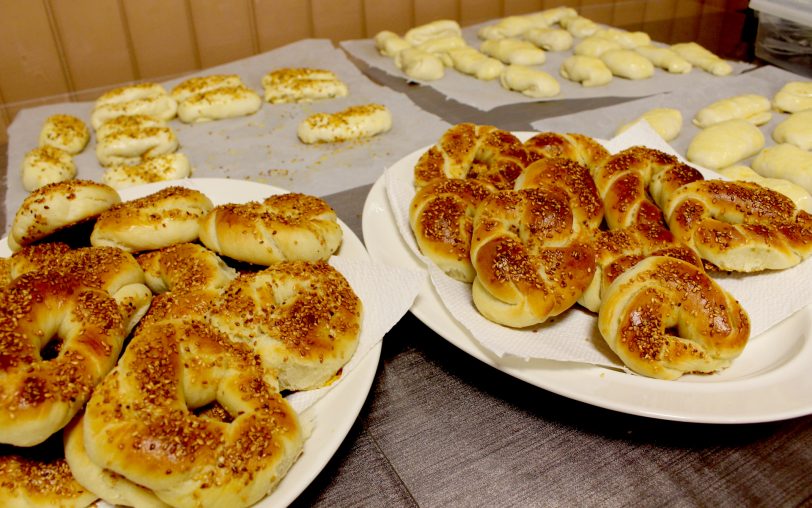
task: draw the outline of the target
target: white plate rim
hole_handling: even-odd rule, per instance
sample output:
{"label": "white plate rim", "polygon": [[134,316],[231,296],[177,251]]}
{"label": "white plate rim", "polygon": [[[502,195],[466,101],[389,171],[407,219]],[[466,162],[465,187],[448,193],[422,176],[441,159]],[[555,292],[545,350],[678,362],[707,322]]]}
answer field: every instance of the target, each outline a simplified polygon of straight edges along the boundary
{"label": "white plate rim", "polygon": [[[686,381],[668,382],[628,374],[608,368],[585,364],[538,360],[528,361],[500,358],[481,347],[466,329],[451,316],[439,298],[427,275],[423,287],[411,309],[414,315],[444,339],[475,358],[511,376],[562,396],[614,411],[665,420],[701,423],[743,424],[783,420],[812,414],[812,371],[801,368],[801,361],[812,361],[812,311],[808,306],[761,336],[781,333],[798,335],[797,358],[780,360],[787,364],[772,373],[750,379],[704,383]],[[384,175],[373,184],[362,211],[362,227],[367,249],[373,259],[395,265],[422,269],[426,268],[404,242],[394,221],[386,192]],[[784,386],[793,393],[786,405],[761,410],[750,403],[744,404],[746,408],[730,410],[737,400],[743,399],[751,389],[774,392]],[[621,391],[640,390],[640,396],[631,402],[604,389],[596,393],[594,386],[607,386]],[[700,399],[711,401],[715,397],[720,397],[718,407],[697,407]],[[697,402],[692,408],[690,401],[693,396]],[[646,397],[659,397],[657,402]],[[402,158],[414,157],[414,152]],[[767,403],[774,404],[772,397]],[[760,386],[765,382],[770,386]]]}
{"label": "white plate rim", "polygon": [[[302,422],[313,422],[312,432],[305,441],[302,454],[272,492],[253,506],[267,508],[289,505],[311,484],[332,458],[352,428],[366,400],[375,378],[382,348],[382,341],[378,341],[367,353],[357,366],[328,392],[300,415]],[[223,178],[192,178],[188,179],[160,182],[126,188],[118,191],[123,201],[134,199],[170,186],[181,186],[196,189],[207,195],[214,204],[237,203],[263,199],[269,195],[290,192],[278,187],[251,181]],[[370,259],[361,239],[339,218],[338,223],[342,227],[344,238],[342,248],[349,247],[349,256],[361,256],[365,259]],[[6,236],[0,242],[0,256],[9,256]],[[340,249],[336,256],[343,255]]]}

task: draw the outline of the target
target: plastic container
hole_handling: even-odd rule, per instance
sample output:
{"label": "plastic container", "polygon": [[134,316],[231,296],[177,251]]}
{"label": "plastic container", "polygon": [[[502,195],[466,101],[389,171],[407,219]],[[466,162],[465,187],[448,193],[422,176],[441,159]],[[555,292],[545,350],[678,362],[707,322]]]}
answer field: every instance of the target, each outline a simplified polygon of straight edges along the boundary
{"label": "plastic container", "polygon": [[759,23],[756,37],[755,54],[758,58],[796,73],[812,77],[812,0],[751,0],[749,5],[757,14]]}

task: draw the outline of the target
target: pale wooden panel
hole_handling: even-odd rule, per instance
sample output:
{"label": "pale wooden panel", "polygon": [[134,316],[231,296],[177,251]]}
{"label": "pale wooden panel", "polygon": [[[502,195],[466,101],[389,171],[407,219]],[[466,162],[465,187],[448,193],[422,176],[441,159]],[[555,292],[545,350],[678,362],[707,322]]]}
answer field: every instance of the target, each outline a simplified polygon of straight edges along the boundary
{"label": "pale wooden panel", "polygon": [[611,2],[607,2],[604,0],[583,0],[578,8],[577,8],[580,15],[590,19],[597,23],[612,25],[613,24],[614,18],[614,4]]}
{"label": "pale wooden panel", "polygon": [[195,0],[190,3],[192,9],[191,16],[199,54],[200,65],[204,68],[244,58],[255,53],[257,48],[254,26],[253,12],[248,1],[224,0]]}
{"label": "pale wooden panel", "polygon": [[386,2],[382,2],[378,0],[364,0],[364,8],[366,19],[366,36],[371,37],[382,30],[389,30],[401,34],[414,26],[413,14],[414,14],[413,0],[390,0]]}
{"label": "pale wooden panel", "polygon": [[457,0],[414,0],[414,22],[415,26],[439,19],[451,19],[460,20],[460,15],[459,4]]}
{"label": "pale wooden panel", "polygon": [[365,31],[362,0],[343,0],[339,2],[332,0],[311,0],[314,34],[317,38],[329,38],[335,41],[364,38]]}
{"label": "pale wooden panel", "polygon": [[260,51],[262,52],[300,40],[313,37],[310,3],[300,0],[254,0],[254,6]]}
{"label": "pale wooden panel", "polygon": [[150,79],[172,76],[199,68],[200,62],[197,57],[194,35],[186,2],[159,0],[123,0],[123,4],[132,44],[135,61],[141,78]]}
{"label": "pale wooden panel", "polygon": [[51,33],[47,12],[42,2],[10,0],[0,0],[0,68],[0,94],[4,102],[11,103],[28,99],[65,93],[70,89],[69,81],[64,74],[57,47]]}
{"label": "pale wooden panel", "polygon": [[525,14],[540,11],[542,8],[542,0],[504,0],[504,16]]}
{"label": "pale wooden panel", "polygon": [[502,17],[502,8],[500,0],[462,0],[460,8],[460,24],[466,26],[497,18]]}
{"label": "pale wooden panel", "polygon": [[67,65],[69,69],[74,90],[85,90],[133,81],[138,78],[126,36],[127,32],[119,3],[106,0],[72,0],[68,2],[51,0],[50,4]]}

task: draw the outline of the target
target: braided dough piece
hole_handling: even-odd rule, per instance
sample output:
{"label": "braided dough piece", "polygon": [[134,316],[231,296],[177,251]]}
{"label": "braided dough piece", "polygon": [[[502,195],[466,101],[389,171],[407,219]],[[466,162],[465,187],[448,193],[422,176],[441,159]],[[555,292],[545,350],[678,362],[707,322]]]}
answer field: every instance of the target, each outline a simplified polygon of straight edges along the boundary
{"label": "braided dough piece", "polygon": [[302,142],[307,144],[320,143],[330,143],[372,137],[389,131],[392,126],[392,114],[386,106],[379,104],[365,104],[367,105],[354,106],[334,114],[318,113],[310,116],[300,123],[297,130],[297,135]]}
{"label": "braided dough piece", "polygon": [[515,191],[499,191],[491,195],[480,204],[475,215],[471,251],[471,260],[477,274],[472,286],[473,302],[480,313],[488,319],[502,325],[519,328],[535,325],[563,312],[573,305],[592,279],[595,267],[595,256],[588,229],[580,226],[588,220],[581,216],[581,210],[575,206],[570,195],[560,187],[544,187]]}
{"label": "braided dough piece", "polygon": [[96,218],[101,213],[120,201],[120,197],[114,189],[106,185],[86,180],[70,180],[40,187],[27,196],[15,214],[8,240],[10,249],[14,251],[43,239],[61,230]]}
{"label": "braided dough piece", "polygon": [[619,135],[638,122],[645,119],[660,137],[667,141],[673,140],[680,135],[683,119],[681,111],[674,108],[653,108],[632,121],[622,125],[616,130],[615,135]]}
{"label": "braided dough piece", "polygon": [[786,268],[796,265],[812,253],[812,215],[797,209],[791,199],[779,193],[751,182],[736,182],[716,180],[694,181],[670,193],[662,206],[671,230],[677,238],[696,250],[702,258],[709,261],[722,270],[748,272]]}
{"label": "braided dough piece", "polygon": [[812,109],[792,114],[777,125],[772,133],[773,140],[777,143],[788,143],[807,151],[812,150]]}
{"label": "braided dough piece", "polygon": [[513,64],[506,67],[500,77],[500,83],[504,89],[517,91],[527,96],[537,98],[553,97],[560,93],[560,86],[557,80],[547,73],[543,71],[520,65]]}
{"label": "braided dough piece", "polygon": [[771,104],[767,97],[756,94],[744,94],[718,100],[699,110],[693,118],[693,124],[700,128],[705,128],[718,123],[734,119],[745,120],[755,125],[761,125],[770,121],[772,116],[770,112]]}
{"label": "braided dough piece", "polygon": [[231,87],[220,87],[193,95],[178,104],[178,118],[185,123],[200,123],[251,115],[257,112],[262,104],[262,99],[255,91],[243,85]]}
{"label": "braided dough piece", "polygon": [[599,31],[598,25],[593,21],[584,17],[576,15],[576,16],[562,18],[559,22],[561,26],[569,31],[574,37],[581,38],[585,38],[593,35]]}
{"label": "braided dough piece", "polygon": [[73,155],[80,153],[88,143],[90,136],[89,130],[83,121],[75,116],[63,114],[57,114],[47,118],[40,132],[39,139],[39,147],[49,146],[57,148]]}
{"label": "braided dough piece", "polygon": [[440,178],[434,180],[419,190],[411,201],[409,212],[410,224],[420,251],[434,262],[450,277],[465,282],[473,281],[475,274],[470,258],[470,251],[474,212],[479,203],[497,189],[489,183],[474,179],[446,179]]}
{"label": "braided dough piece", "polygon": [[497,59],[506,64],[513,64],[526,66],[539,65],[543,64],[546,60],[546,55],[544,51],[530,42],[524,40],[512,38],[507,38],[503,39],[498,39],[486,40],[481,44],[480,49],[484,54]]}
{"label": "braided dough piece", "polygon": [[455,48],[447,52],[449,58],[454,69],[460,72],[477,78],[484,81],[488,81],[498,78],[501,74],[504,68],[504,64],[497,59],[489,57],[476,49],[471,47]]}
{"label": "braided dough piece", "polygon": [[797,208],[808,213],[812,213],[812,194],[801,186],[788,180],[781,178],[768,178],[760,175],[752,169],[746,166],[736,165],[721,169],[718,172],[722,175],[732,180],[745,181],[756,183],[762,186],[783,194],[791,199]]}
{"label": "braided dough piece", "polygon": [[278,263],[260,272],[242,274],[226,288],[222,297],[218,299],[210,314],[210,321],[219,329],[228,333],[232,338],[248,343],[260,356],[264,365],[277,373],[281,389],[300,390],[320,388],[326,385],[350,359],[357,348],[362,320],[363,304],[342,274],[325,262],[290,261]]}
{"label": "braided dough piece", "polygon": [[765,138],[760,129],[748,121],[739,119],[733,119],[711,125],[697,133],[689,144],[686,155],[690,161],[710,169],[718,169],[735,164],[759,152],[765,146]]}
{"label": "braided dough piece", "polygon": [[397,53],[394,58],[395,65],[409,77],[418,80],[431,81],[443,78],[445,74],[445,65],[439,56],[418,48],[413,48],[409,47]]}
{"label": "braided dough piece", "polygon": [[150,158],[134,165],[116,165],[106,168],[102,178],[104,183],[116,189],[121,189],[134,186],[164,181],[184,179],[190,176],[192,169],[188,158],[183,153],[169,153]]}
{"label": "braided dough piece", "polygon": [[526,15],[535,25],[543,27],[559,24],[564,20],[569,18],[573,18],[578,16],[576,9],[568,6],[560,6],[542,10],[542,11]]}
{"label": "braided dough piece", "polygon": [[22,179],[24,190],[32,191],[49,184],[71,180],[76,176],[77,170],[71,154],[59,148],[51,146],[42,146],[31,150],[25,155],[22,165]]}
{"label": "braided dough piece", "polygon": [[[88,400],[93,389],[114,365],[126,336],[125,319],[116,301],[105,291],[84,286],[79,277],[53,272],[38,271],[21,275],[0,292],[0,349],[5,352],[0,372],[4,380],[0,390],[0,442],[20,446],[32,446],[42,442],[66,425]],[[53,359],[43,360],[41,351],[58,336],[62,341],[58,354]]]}
{"label": "braided dough piece", "polygon": [[225,288],[237,275],[236,270],[230,267],[214,252],[198,244],[192,243],[182,243],[142,254],[137,259],[139,264],[144,271],[146,283],[153,292],[157,294],[164,293],[168,291],[179,292],[192,291],[202,289],[211,289],[216,290]]}
{"label": "braided dough piece", "polygon": [[670,49],[682,57],[694,66],[699,68],[715,76],[725,76],[732,73],[732,68],[730,64],[702,46],[695,42],[688,42],[684,43],[671,44]]}
{"label": "braided dough piece", "polygon": [[630,31],[614,28],[609,28],[607,29],[599,30],[592,36],[603,38],[618,43],[623,49],[634,49],[639,47],[650,46],[651,40],[650,36],[646,32],[638,31]]}
{"label": "braided dough piece", "polygon": [[380,54],[390,57],[393,57],[401,51],[413,46],[407,41],[394,32],[388,30],[384,30],[377,33],[374,37],[375,44]]}
{"label": "braided dough piece", "polygon": [[448,19],[440,19],[424,24],[412,28],[405,33],[404,38],[406,41],[415,46],[420,44],[428,40],[446,36],[461,36],[462,32],[460,26],[456,21]]}
{"label": "braided dough piece", "polygon": [[103,124],[115,118],[122,116],[143,115],[153,117],[159,120],[168,121],[175,117],[177,112],[177,102],[166,91],[161,85],[152,83],[141,84],[117,88],[102,95],[96,100],[91,117],[91,124],[95,130]]}
{"label": "braided dough piece", "polygon": [[303,194],[290,193],[270,196],[262,202],[251,202],[243,204],[229,204],[217,206],[200,219],[200,240],[205,246],[219,254],[237,260],[267,266],[284,260],[303,260],[312,261],[328,259],[340,246],[343,234],[334,211],[327,203],[319,198]]}
{"label": "braided dough piece", "polygon": [[691,63],[669,48],[649,45],[638,46],[633,48],[637,53],[651,61],[656,66],[663,69],[672,74],[685,74],[690,72],[693,67]]}
{"label": "braided dough piece", "polygon": [[346,96],[348,92],[347,85],[339,79],[335,73],[329,70],[305,68],[281,68],[268,73],[262,79],[262,83],[265,93],[265,101],[275,104],[280,103],[303,103]]}
{"label": "braided dough piece", "polygon": [[171,186],[147,196],[115,205],[101,214],[97,220],[90,237],[91,244],[95,246],[112,246],[131,252],[159,249],[170,245],[198,240],[200,228],[199,220],[212,210],[213,206],[209,198],[199,191],[182,187]]}
{"label": "braided dough piece", "polygon": [[609,346],[631,370],[639,374],[659,379],[672,380],[686,373],[712,373],[725,368],[741,353],[749,338],[750,324],[748,315],[738,302],[698,267],[672,257],[654,256],[643,260],[620,276],[608,289],[601,305],[598,318],[599,330]]}
{"label": "braided dough piece", "polygon": [[448,51],[469,46],[461,36],[451,35],[428,40],[415,47],[418,49],[437,56],[441,59],[446,66],[451,66],[452,63],[447,55]]}
{"label": "braided dough piece", "polygon": [[15,453],[5,453],[0,456],[0,502],[4,507],[49,508],[84,508],[91,505],[98,497],[87,490],[76,481],[68,464],[63,457],[58,457],[54,452],[42,457],[19,450]]}
{"label": "braided dough piece", "polygon": [[101,165],[106,166],[126,164],[130,165],[139,163],[147,159],[176,151],[179,144],[174,131],[162,120],[143,115],[133,115],[114,118],[100,126],[97,130],[97,136],[96,155]]}
{"label": "braided dough piece", "polygon": [[772,105],[776,110],[789,113],[794,113],[808,109],[812,109],[812,81],[790,81],[783,86],[774,96],[772,100]]}
{"label": "braided dough piece", "polygon": [[762,176],[772,178],[783,178],[799,185],[808,191],[812,193],[812,153],[801,149],[794,145],[783,143],[763,149],[752,161],[752,168]]}
{"label": "braided dough piece", "polygon": [[592,36],[582,39],[573,49],[573,55],[586,56],[598,58],[604,53],[611,50],[622,49],[621,45],[617,42],[603,37]]}
{"label": "braided dough piece", "polygon": [[589,87],[602,86],[608,84],[613,78],[612,72],[603,61],[596,57],[580,55],[572,55],[564,60],[560,68],[560,74],[566,79],[579,83],[585,87]]}
{"label": "braided dough piece", "polygon": [[594,139],[579,133],[567,133],[543,132],[535,135],[523,143],[531,162],[543,158],[551,158],[562,157],[578,163],[586,167],[592,171],[604,162],[611,155],[603,146]]}
{"label": "braided dough piece", "polygon": [[552,52],[567,51],[573,47],[574,40],[571,34],[566,29],[547,27],[542,27],[529,30],[523,34],[524,38],[545,51],[554,51]]}
{"label": "braided dough piece", "polygon": [[643,224],[665,226],[663,215],[655,202],[660,203],[664,194],[683,185],[703,178],[699,171],[680,162],[676,157],[657,150],[641,146],[635,146],[612,155],[592,173],[604,204],[605,219],[609,229],[618,229]]}
{"label": "braided dough piece", "polygon": [[647,79],[654,75],[654,67],[651,61],[634,51],[627,49],[613,49],[600,54],[600,58],[615,76],[633,80]]}
{"label": "braided dough piece", "polygon": [[473,178],[485,181],[493,185],[498,189],[510,189],[528,162],[527,152],[519,139],[511,133],[492,126],[469,123],[463,123],[453,126],[444,133],[436,144],[423,153],[416,164],[414,170],[415,185],[417,190],[437,178]]}
{"label": "braided dough piece", "polygon": [[[162,501],[175,506],[249,506],[265,496],[287,472],[302,450],[303,434],[297,415],[279,393],[279,387],[271,372],[264,369],[254,351],[246,345],[234,341],[202,321],[189,319],[164,321],[139,330],[129,344],[116,367],[97,388],[87,405],[83,423],[84,444],[87,455],[96,465],[152,490]],[[198,408],[203,408],[217,401],[228,415],[226,421],[193,412]]]}
{"label": "braided dough piece", "polygon": [[525,16],[507,16],[492,24],[484,26],[478,30],[477,35],[480,39],[489,40],[497,40],[516,37],[520,36],[532,28],[533,28],[533,20]]}

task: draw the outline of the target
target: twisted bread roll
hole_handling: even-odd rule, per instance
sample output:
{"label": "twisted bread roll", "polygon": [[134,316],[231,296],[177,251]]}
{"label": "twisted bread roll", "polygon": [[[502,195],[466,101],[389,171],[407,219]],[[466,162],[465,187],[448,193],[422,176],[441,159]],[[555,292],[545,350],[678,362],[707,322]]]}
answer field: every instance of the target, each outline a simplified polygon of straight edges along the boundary
{"label": "twisted bread roll", "polygon": [[284,260],[326,260],[339,248],[343,234],[334,211],[326,202],[316,197],[302,194],[291,193],[271,196],[261,202],[253,202],[242,204],[228,204],[215,207],[200,219],[199,239],[205,246],[221,255],[242,261],[266,266]]}
{"label": "twisted bread roll", "polygon": [[479,203],[497,189],[492,184],[474,179],[446,179],[440,178],[434,180],[419,190],[412,200],[409,210],[410,225],[421,252],[432,260],[447,274],[454,279],[466,282],[473,281],[475,274],[470,258],[470,251],[474,212]]}
{"label": "twisted bread roll", "polygon": [[641,261],[621,275],[608,289],[601,305],[598,318],[599,330],[609,346],[631,370],[642,375],[669,380],[691,372],[709,373],[726,368],[742,351],[749,337],[750,325],[747,313],[736,300],[699,268],[681,260],[669,257],[655,256]]}
{"label": "twisted bread roll", "polygon": [[478,30],[477,35],[480,39],[489,40],[500,40],[513,37],[518,37],[534,27],[533,20],[526,16],[508,16],[500,19],[495,23],[484,26]]}
{"label": "twisted bread roll", "polygon": [[772,137],[775,142],[780,144],[787,143],[794,145],[804,150],[808,151],[812,150],[812,109],[810,109],[792,114],[777,125],[772,133]]}
{"label": "twisted bread roll", "polygon": [[546,51],[565,51],[573,47],[574,40],[571,34],[566,30],[558,28],[544,27],[540,27],[531,29],[524,33],[523,37],[537,46]]}
{"label": "twisted bread roll", "polygon": [[547,73],[543,71],[519,65],[508,65],[504,70],[500,78],[500,83],[504,89],[517,91],[527,96],[537,98],[557,96],[560,92],[560,86],[557,80]]}
{"label": "twisted bread roll", "polygon": [[670,73],[677,74],[685,74],[690,72],[693,68],[692,64],[667,47],[659,47],[648,44],[639,46],[633,48],[637,53],[651,61],[654,65],[663,69]]}
{"label": "twisted bread roll", "polygon": [[144,83],[114,89],[102,95],[96,100],[91,117],[91,124],[94,129],[99,129],[101,125],[117,117],[137,115],[146,115],[163,121],[167,121],[175,117],[178,107],[176,101],[170,97],[162,86],[154,83]]}
{"label": "twisted bread roll", "polygon": [[236,271],[230,267],[212,251],[193,243],[182,243],[140,255],[137,260],[144,271],[146,283],[153,292],[157,294],[169,291],[187,291],[201,289],[221,289],[228,285],[237,275]]}
{"label": "twisted bread roll", "polygon": [[[152,491],[162,501],[175,506],[248,506],[265,496],[286,473],[302,450],[303,436],[296,414],[282,397],[272,373],[262,367],[254,351],[244,344],[235,342],[202,321],[190,319],[166,321],[138,330],[116,367],[97,388],[87,405],[83,425],[85,451],[92,462]],[[217,401],[225,410],[227,420],[210,417],[208,412],[195,413],[196,408],[203,408]]]}
{"label": "twisted bread roll", "polygon": [[49,184],[70,180],[76,176],[77,169],[72,156],[68,153],[58,148],[51,146],[43,146],[31,150],[24,156],[22,167],[22,179],[24,190],[31,191]]}
{"label": "twisted bread roll", "polygon": [[441,79],[445,74],[445,64],[439,56],[424,50],[410,47],[398,52],[394,59],[395,66],[404,72],[408,77],[419,80],[429,81]]}
{"label": "twisted bread roll", "polygon": [[491,195],[480,204],[475,215],[471,251],[471,260],[477,274],[472,287],[473,302],[480,313],[488,319],[503,325],[520,328],[540,323],[565,311],[575,303],[594,275],[595,257],[588,230],[581,225],[587,222],[569,194],[560,187],[545,187],[515,191],[500,191]]}
{"label": "twisted bread roll", "polygon": [[603,86],[609,83],[613,78],[612,72],[600,58],[582,55],[572,55],[564,60],[561,65],[560,70],[560,74],[566,79],[579,83],[585,87]]}
{"label": "twisted bread roll", "polygon": [[553,158],[562,157],[578,163],[592,171],[602,163],[611,154],[602,145],[592,138],[579,133],[567,133],[543,132],[535,135],[523,143],[531,162],[544,158]]}
{"label": "twisted bread roll", "polygon": [[64,458],[51,453],[41,458],[42,453],[30,454],[17,452],[0,454],[0,504],[5,507],[48,508],[85,508],[96,500],[97,496],[86,489],[76,481],[68,464]]}
{"label": "twisted bread roll", "polygon": [[437,143],[422,154],[414,169],[415,186],[419,189],[437,178],[472,178],[485,181],[500,189],[510,189],[528,162],[527,154],[520,140],[511,133],[492,126],[461,123],[450,128],[441,137]]}
{"label": "twisted bread roll", "polygon": [[[78,277],[54,272],[34,272],[20,276],[0,292],[0,350],[4,351],[0,372],[4,381],[0,389],[0,442],[20,446],[31,446],[42,442],[66,425],[87,401],[94,387],[115,364],[127,333],[124,316],[115,300],[104,291],[86,287]],[[44,351],[58,339],[62,342],[54,359],[43,359]]]}
{"label": "twisted bread roll", "polygon": [[209,198],[199,191],[183,187],[171,186],[146,196],[118,204],[105,211],[98,217],[90,237],[91,244],[95,246],[113,246],[131,252],[159,249],[174,244],[194,241],[198,239],[200,228],[199,219],[212,210],[213,206]]}
{"label": "twisted bread roll", "polygon": [[243,85],[241,78],[235,74],[214,74],[189,78],[179,83],[173,87],[170,93],[173,99],[180,103],[189,99],[199,94],[203,94],[216,89],[226,87],[226,88],[237,87]]}
{"label": "twisted bread roll", "polygon": [[606,38],[596,36],[592,36],[583,39],[573,47],[573,54],[579,56],[583,56],[599,58],[604,53],[611,50],[622,49],[622,47],[618,42],[610,40]]}
{"label": "twisted bread roll", "polygon": [[342,82],[334,72],[328,70],[307,68],[282,68],[270,72],[262,78],[262,83],[265,93],[265,101],[272,103],[301,103],[347,96],[348,92],[346,84]]}
{"label": "twisted bread roll", "polygon": [[651,61],[634,51],[629,49],[614,49],[602,53],[599,57],[614,75],[620,77],[633,80],[647,79],[654,75],[654,67]]}
{"label": "twisted bread roll", "polygon": [[512,64],[528,66],[543,64],[546,60],[546,55],[544,51],[530,42],[524,40],[511,38],[485,40],[481,45],[480,50],[485,54],[498,60],[505,64]]}
{"label": "twisted bread roll", "polygon": [[86,180],[70,180],[51,184],[38,188],[26,197],[15,214],[8,239],[10,249],[15,252],[24,246],[32,244],[66,228],[94,219],[101,213],[120,201],[120,197],[116,191],[109,186]]}
{"label": "twisted bread roll", "polygon": [[73,155],[80,153],[88,143],[90,135],[88,128],[82,120],[72,115],[58,114],[48,117],[40,132],[39,139],[39,147],[49,146],[57,148]]}
{"label": "twisted bread roll", "polygon": [[561,26],[569,31],[574,37],[583,38],[591,36],[600,31],[598,26],[593,20],[577,15],[576,16],[566,17],[562,18],[559,22]]}
{"label": "twisted bread roll", "polygon": [[797,209],[792,201],[784,195],[751,182],[736,182],[716,180],[691,182],[668,194],[663,207],[671,230],[677,238],[696,250],[702,258],[709,261],[722,270],[750,272],[772,269],[781,269],[793,266],[812,254],[812,215]]}
{"label": "twisted bread roll", "polygon": [[641,120],[645,120],[657,133],[661,137],[666,141],[670,141],[678,137],[682,127],[683,118],[680,110],[673,108],[654,108],[647,111],[635,119],[627,123],[622,125],[616,130],[615,135],[618,135],[626,130]]}
{"label": "twisted bread roll", "polygon": [[143,115],[114,117],[97,128],[97,136],[96,155],[101,165],[106,166],[125,164],[135,164],[147,159],[176,151],[179,144],[175,133],[163,120]]}
{"label": "twisted bread roll", "polygon": [[392,31],[384,30],[377,33],[374,37],[376,48],[383,56],[393,57],[401,51],[408,48],[412,47],[411,43],[410,43]]}
{"label": "twisted bread roll", "polygon": [[180,102],[178,106],[178,118],[185,123],[199,123],[251,115],[257,112],[262,104],[262,99],[254,90],[242,85],[231,87],[221,87],[196,94]]}
{"label": "twisted bread roll", "polygon": [[281,389],[300,390],[324,387],[351,358],[357,348],[362,320],[362,303],[347,281],[339,272],[323,261],[315,262],[294,261],[278,263],[260,272],[242,274],[229,285],[210,313],[210,322],[233,338],[248,343],[260,356],[264,365],[277,373]]}
{"label": "twisted bread roll", "polygon": [[466,46],[461,48],[451,49],[447,53],[454,69],[464,74],[476,77],[478,79],[486,81],[493,80],[500,76],[504,68],[504,64],[497,59],[489,57],[483,53],[474,48]]}
{"label": "twisted bread roll", "polygon": [[604,204],[605,219],[609,229],[620,229],[638,224],[665,225],[662,213],[649,196],[649,189],[656,200],[663,193],[693,181],[703,179],[702,175],[695,169],[682,163],[675,157],[657,150],[641,146],[635,146],[610,156],[592,173]]}
{"label": "twisted bread roll", "polygon": [[386,106],[379,104],[366,104],[350,107],[336,113],[318,113],[310,116],[300,123],[297,130],[297,134],[301,142],[308,144],[327,142],[328,143],[371,137],[387,132],[392,128],[392,114]]}
{"label": "twisted bread roll", "polygon": [[432,39],[447,36],[461,36],[462,32],[460,26],[456,21],[448,19],[440,19],[414,27],[407,31],[403,37],[406,41],[415,46]]}
{"label": "twisted bread roll", "polygon": [[702,46],[695,42],[673,44],[670,48],[694,66],[702,69],[707,72],[716,76],[725,76],[732,73],[732,68],[730,64]]}
{"label": "twisted bread roll", "polygon": [[737,163],[759,152],[765,143],[764,136],[760,129],[748,121],[740,119],[733,119],[711,125],[697,133],[691,141],[687,149],[686,158],[692,162],[711,169],[720,169]]}
{"label": "twisted bread roll", "polygon": [[743,94],[718,100],[700,109],[693,118],[693,124],[700,128],[705,128],[715,124],[734,119],[745,120],[755,125],[761,125],[770,121],[772,115],[770,111],[770,102],[767,97],[756,94]]}
{"label": "twisted bread roll", "polygon": [[774,96],[772,100],[772,105],[776,110],[789,113],[794,113],[808,109],[812,109],[812,81],[792,81],[785,84]]}
{"label": "twisted bread roll", "polygon": [[634,49],[640,47],[649,46],[651,42],[651,38],[646,32],[638,31],[630,31],[614,28],[598,30],[593,36],[603,38],[618,43],[623,49]]}
{"label": "twisted bread roll", "polygon": [[106,168],[102,178],[104,183],[116,189],[120,189],[140,185],[164,181],[184,179],[190,176],[192,169],[188,158],[183,153],[169,153],[147,159],[137,164],[131,165],[114,165]]}
{"label": "twisted bread roll", "polygon": [[740,165],[736,165],[719,170],[720,174],[732,180],[745,181],[753,182],[782,194],[788,197],[792,200],[796,207],[808,213],[812,213],[812,194],[801,186],[788,180],[780,178],[769,178],[763,177],[749,167]]}
{"label": "twisted bread roll", "polygon": [[788,180],[802,187],[812,193],[812,153],[788,143],[782,143],[765,148],[758,153],[752,162],[752,168],[762,176],[770,178],[780,178]]}

